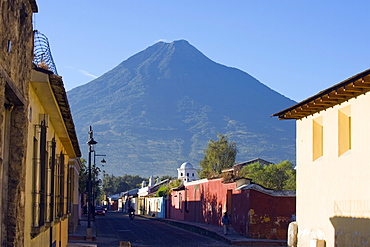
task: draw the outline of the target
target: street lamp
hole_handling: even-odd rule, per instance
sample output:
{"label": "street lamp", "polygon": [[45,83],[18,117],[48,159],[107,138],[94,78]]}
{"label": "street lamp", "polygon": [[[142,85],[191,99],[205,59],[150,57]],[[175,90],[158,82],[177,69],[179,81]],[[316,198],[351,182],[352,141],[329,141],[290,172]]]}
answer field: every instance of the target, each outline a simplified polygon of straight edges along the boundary
{"label": "street lamp", "polygon": [[87,230],[87,239],[92,239],[91,219],[91,211],[92,207],[91,200],[91,188],[92,190],[91,181],[91,153],[94,152],[94,145],[98,144],[97,143],[93,138],[93,131],[91,126],[90,125],[89,136],[89,140],[87,143],[89,147],[88,167],[88,171],[87,190],[88,193],[87,204],[88,223]]}
{"label": "street lamp", "polygon": [[[94,152],[94,165],[96,165],[96,163],[95,159],[97,156],[101,156],[105,157],[106,155],[99,154],[95,154],[95,150]],[[101,160],[102,165],[103,167],[106,163],[106,160],[104,158]]]}

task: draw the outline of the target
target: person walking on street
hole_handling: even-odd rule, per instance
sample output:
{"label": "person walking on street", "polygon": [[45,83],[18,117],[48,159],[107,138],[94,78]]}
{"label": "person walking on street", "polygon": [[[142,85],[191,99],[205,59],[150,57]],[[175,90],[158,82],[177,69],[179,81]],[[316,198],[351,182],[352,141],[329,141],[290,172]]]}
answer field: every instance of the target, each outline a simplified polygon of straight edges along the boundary
{"label": "person walking on street", "polygon": [[229,231],[230,218],[229,217],[227,213],[226,211],[222,217],[222,220],[221,221],[223,225],[224,235],[227,235]]}

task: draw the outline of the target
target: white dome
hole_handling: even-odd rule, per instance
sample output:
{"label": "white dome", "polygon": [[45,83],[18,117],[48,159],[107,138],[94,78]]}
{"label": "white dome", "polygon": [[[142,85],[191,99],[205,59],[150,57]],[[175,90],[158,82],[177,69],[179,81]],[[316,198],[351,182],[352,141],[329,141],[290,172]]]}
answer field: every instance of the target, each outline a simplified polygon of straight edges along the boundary
{"label": "white dome", "polygon": [[193,169],[193,167],[191,163],[189,162],[185,162],[181,165],[180,169]]}

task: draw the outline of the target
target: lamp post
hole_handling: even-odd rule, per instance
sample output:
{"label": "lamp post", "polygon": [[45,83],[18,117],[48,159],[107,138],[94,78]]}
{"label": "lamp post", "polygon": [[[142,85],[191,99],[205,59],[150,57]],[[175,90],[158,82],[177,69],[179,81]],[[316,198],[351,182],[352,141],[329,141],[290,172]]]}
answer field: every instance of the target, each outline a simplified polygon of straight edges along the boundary
{"label": "lamp post", "polygon": [[91,126],[90,125],[89,136],[89,140],[87,143],[89,147],[88,167],[88,171],[87,190],[88,193],[87,204],[88,223],[87,230],[87,239],[92,239],[91,219],[91,208],[92,210],[91,203],[91,188],[92,190],[91,181],[91,153],[94,152],[94,145],[98,144],[97,143],[93,138],[93,131]]}

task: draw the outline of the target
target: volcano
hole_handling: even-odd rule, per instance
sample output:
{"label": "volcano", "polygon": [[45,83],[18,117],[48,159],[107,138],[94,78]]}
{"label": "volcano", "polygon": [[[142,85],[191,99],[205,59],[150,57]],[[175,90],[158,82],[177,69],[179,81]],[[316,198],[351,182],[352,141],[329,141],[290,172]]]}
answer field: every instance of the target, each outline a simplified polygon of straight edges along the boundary
{"label": "volcano", "polygon": [[99,142],[96,146],[96,153],[106,154],[107,165],[103,169],[108,174],[121,175],[125,174],[145,176],[176,175],[176,170],[183,162],[191,162],[195,168],[199,168],[199,162],[204,158],[204,152],[210,139],[216,140],[219,133],[228,135],[230,141],[235,142],[238,150],[236,161],[240,162],[256,158],[261,158],[275,163],[285,160],[289,160],[295,163],[295,121],[279,121],[275,118],[269,118],[272,114],[297,103],[268,87],[247,73],[235,68],[225,66],[211,60],[184,39],[169,43],[159,42],[134,55],[103,75],[86,84],[70,90],[68,96],[78,137],[85,159],[87,159],[87,146],[89,125],[93,126],[94,138]]}

